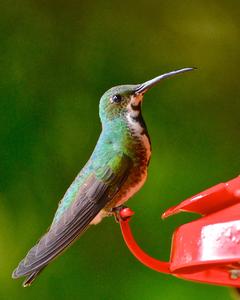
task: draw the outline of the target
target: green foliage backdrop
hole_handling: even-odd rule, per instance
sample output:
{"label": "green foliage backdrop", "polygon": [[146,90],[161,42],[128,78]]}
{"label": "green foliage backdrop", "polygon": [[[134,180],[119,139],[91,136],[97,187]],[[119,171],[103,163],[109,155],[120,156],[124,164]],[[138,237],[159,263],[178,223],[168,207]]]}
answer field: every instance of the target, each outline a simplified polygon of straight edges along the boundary
{"label": "green foliage backdrop", "polygon": [[177,226],[195,217],[184,214],[162,222],[159,215],[170,206],[210,186],[238,175],[240,163],[240,138],[239,35],[239,0],[159,1],[134,1],[20,0],[1,0],[0,7],[0,296],[0,300],[81,299],[185,299],[230,299],[228,289],[187,282],[149,270],[136,261],[125,247],[118,227],[111,218],[103,221],[101,225],[90,229],[75,245],[46,269],[31,288],[23,289],[20,281],[13,281],[10,277],[13,269],[26,252],[49,226],[58,202],[71,182],[88,158],[95,144],[101,129],[98,117],[98,101],[103,92],[114,85],[142,82],[164,72],[183,67],[197,66],[200,70],[167,80],[150,92],[145,98],[143,111],[152,141],[153,151],[148,180],[144,187],[128,204],[136,213],[132,223],[136,237],[145,250],[157,258],[168,259],[172,233]]}

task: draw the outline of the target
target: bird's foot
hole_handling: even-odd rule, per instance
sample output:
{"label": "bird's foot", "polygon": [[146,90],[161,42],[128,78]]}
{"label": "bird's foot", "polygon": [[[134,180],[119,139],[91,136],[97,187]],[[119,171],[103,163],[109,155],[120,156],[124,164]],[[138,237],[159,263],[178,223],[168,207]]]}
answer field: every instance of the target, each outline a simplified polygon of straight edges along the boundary
{"label": "bird's foot", "polygon": [[111,209],[111,212],[114,216],[116,222],[118,223],[122,221],[125,221],[131,217],[134,213],[131,209],[123,205],[121,205],[116,207],[115,207]]}

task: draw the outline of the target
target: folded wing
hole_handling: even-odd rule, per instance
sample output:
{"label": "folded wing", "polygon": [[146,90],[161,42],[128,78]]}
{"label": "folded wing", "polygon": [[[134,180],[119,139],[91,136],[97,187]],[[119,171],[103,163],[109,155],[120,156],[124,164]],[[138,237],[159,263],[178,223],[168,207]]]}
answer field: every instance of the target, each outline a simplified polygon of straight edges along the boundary
{"label": "folded wing", "polygon": [[100,167],[89,174],[89,175],[81,185],[75,198],[71,205],[65,210],[57,221],[53,223],[49,230],[27,254],[25,258],[20,263],[13,273],[12,277],[17,278],[23,276],[28,276],[25,285],[29,285],[46,265],[60,254],[77,239],[88,227],[90,223],[105,205],[111,201],[116,195],[124,181],[127,179],[132,163],[131,159],[124,154],[118,154],[104,167]]}

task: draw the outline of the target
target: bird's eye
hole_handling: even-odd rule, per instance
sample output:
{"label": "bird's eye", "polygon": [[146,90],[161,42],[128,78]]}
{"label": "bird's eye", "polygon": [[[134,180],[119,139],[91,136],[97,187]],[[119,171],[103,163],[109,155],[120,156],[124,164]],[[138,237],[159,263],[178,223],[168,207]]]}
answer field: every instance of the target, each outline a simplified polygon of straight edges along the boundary
{"label": "bird's eye", "polygon": [[111,101],[112,99],[112,102],[116,103],[120,103],[122,99],[121,95],[117,94],[113,96],[112,95]]}

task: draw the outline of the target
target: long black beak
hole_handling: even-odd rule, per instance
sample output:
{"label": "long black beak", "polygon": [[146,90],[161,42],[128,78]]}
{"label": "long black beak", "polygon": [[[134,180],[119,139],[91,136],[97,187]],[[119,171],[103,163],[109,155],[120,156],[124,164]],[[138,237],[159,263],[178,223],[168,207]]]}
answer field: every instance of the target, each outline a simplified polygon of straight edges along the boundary
{"label": "long black beak", "polygon": [[154,86],[163,79],[176,75],[182,73],[194,70],[195,68],[185,68],[181,69],[167,73],[164,74],[156,77],[152,79],[141,84],[136,88],[135,93],[144,93],[150,89],[150,88]]}

